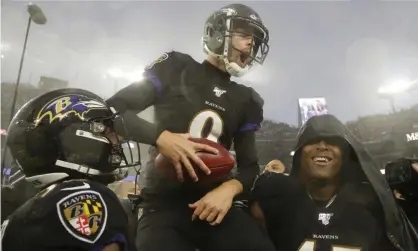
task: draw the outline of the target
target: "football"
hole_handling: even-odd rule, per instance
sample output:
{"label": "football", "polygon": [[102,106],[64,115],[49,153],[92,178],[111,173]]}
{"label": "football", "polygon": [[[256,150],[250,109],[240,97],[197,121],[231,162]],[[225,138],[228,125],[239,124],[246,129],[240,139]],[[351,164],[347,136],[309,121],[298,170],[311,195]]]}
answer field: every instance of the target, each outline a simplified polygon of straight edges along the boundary
{"label": "football", "polygon": [[[225,180],[229,177],[231,171],[235,165],[235,160],[231,153],[225,148],[221,145],[215,142],[202,138],[190,138],[191,141],[202,144],[206,144],[217,149],[219,152],[218,154],[214,154],[206,152],[198,152],[196,153],[207,166],[211,170],[211,174],[207,175],[197,166],[191,161],[194,168],[198,177],[198,183],[203,184],[210,184],[218,182]],[[155,161],[155,167],[176,180],[176,174],[174,166],[169,159],[165,158],[162,154],[159,154]],[[192,182],[192,181],[186,169],[183,168],[184,181],[187,182]]]}

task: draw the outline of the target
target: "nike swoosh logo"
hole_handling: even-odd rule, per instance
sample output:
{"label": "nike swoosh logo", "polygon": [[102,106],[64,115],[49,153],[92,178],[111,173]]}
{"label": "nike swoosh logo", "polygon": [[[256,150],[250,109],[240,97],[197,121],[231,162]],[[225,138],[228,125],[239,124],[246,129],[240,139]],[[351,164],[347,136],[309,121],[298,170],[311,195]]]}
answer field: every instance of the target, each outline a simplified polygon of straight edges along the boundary
{"label": "nike swoosh logo", "polygon": [[90,187],[90,185],[86,183],[83,182],[83,185],[81,186],[72,187],[60,189],[63,190],[76,190],[89,189]]}

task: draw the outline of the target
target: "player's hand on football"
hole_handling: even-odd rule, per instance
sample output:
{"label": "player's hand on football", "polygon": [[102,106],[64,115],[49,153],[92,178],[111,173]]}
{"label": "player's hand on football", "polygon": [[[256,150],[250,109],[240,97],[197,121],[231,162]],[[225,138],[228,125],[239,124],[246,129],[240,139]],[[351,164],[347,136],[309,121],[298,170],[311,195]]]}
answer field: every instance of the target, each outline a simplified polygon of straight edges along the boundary
{"label": "player's hand on football", "polygon": [[220,224],[231,207],[233,201],[234,195],[229,189],[225,189],[225,188],[221,186],[216,188],[208,193],[198,201],[192,204],[189,204],[189,207],[194,210],[192,217],[192,220],[198,219],[202,220],[206,220],[208,222],[213,226]]}
{"label": "player's hand on football", "polygon": [[208,153],[218,154],[218,150],[214,148],[207,145],[203,144],[196,143],[189,140],[190,136],[189,134],[182,134],[172,133],[168,131],[164,131],[159,137],[156,142],[160,153],[171,160],[174,165],[176,170],[176,174],[179,181],[184,181],[183,171],[183,167],[186,169],[193,181],[197,182],[198,178],[191,162],[192,160],[205,174],[209,175],[211,172],[209,168],[205,164],[196,154],[196,152],[201,151],[210,152]]}

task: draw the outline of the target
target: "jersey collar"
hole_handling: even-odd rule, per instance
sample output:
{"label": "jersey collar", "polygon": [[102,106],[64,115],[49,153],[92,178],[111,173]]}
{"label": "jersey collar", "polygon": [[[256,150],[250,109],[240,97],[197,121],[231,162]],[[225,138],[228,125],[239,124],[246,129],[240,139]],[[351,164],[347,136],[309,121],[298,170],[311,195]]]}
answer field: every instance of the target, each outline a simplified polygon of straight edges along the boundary
{"label": "jersey collar", "polygon": [[216,67],[206,60],[202,63],[207,73],[208,71],[210,75],[211,74],[218,76],[223,79],[228,80],[229,83],[231,77],[229,73],[222,71]]}

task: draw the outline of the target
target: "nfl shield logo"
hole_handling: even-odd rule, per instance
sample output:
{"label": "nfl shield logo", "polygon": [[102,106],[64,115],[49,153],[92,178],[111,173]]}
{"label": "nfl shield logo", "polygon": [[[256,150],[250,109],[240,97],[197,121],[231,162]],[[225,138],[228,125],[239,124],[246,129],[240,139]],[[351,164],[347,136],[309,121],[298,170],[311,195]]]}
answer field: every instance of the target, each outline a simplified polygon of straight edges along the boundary
{"label": "nfl shield logo", "polygon": [[333,213],[319,213],[318,220],[322,222],[323,225],[328,225],[330,222],[330,220],[333,215]]}
{"label": "nfl shield logo", "polygon": [[73,193],[60,200],[57,204],[57,210],[61,222],[67,231],[74,237],[85,242],[94,243],[100,238],[105,228],[107,221],[107,210],[106,205],[101,195],[97,192],[88,190],[84,190]]}
{"label": "nfl shield logo", "polygon": [[226,90],[223,90],[217,87],[214,87],[213,93],[214,91],[215,95],[215,96],[220,97],[225,93],[226,93]]}

